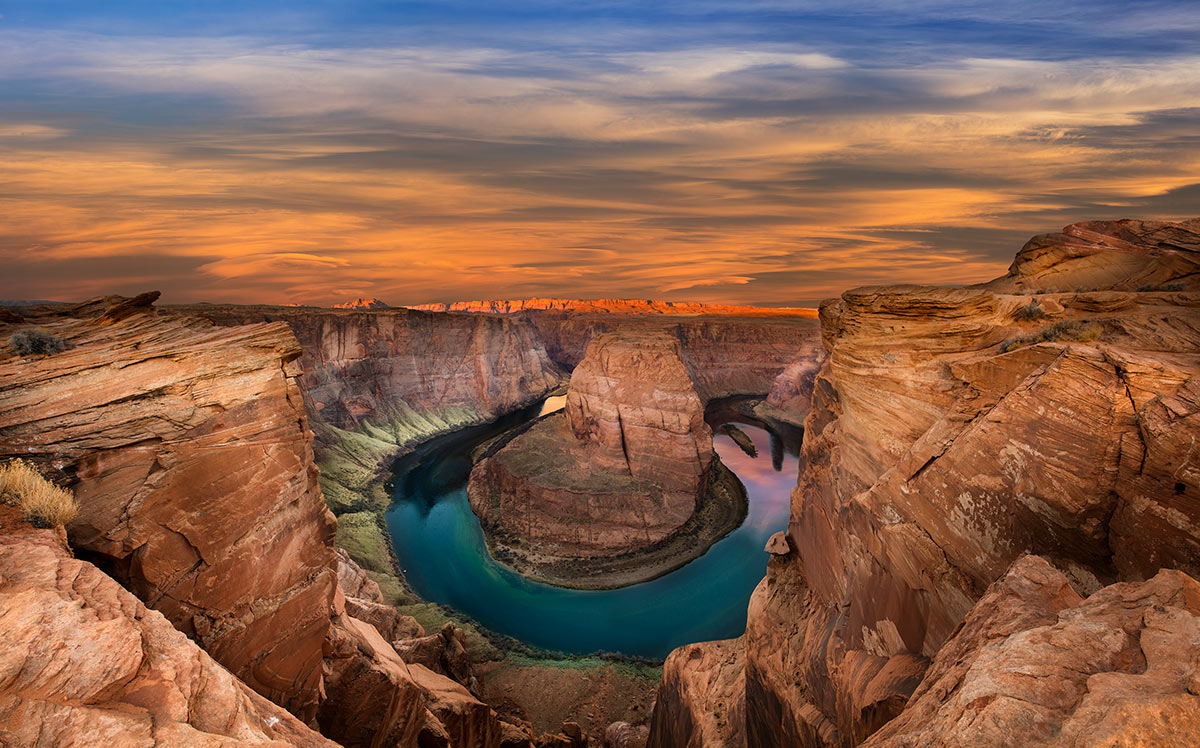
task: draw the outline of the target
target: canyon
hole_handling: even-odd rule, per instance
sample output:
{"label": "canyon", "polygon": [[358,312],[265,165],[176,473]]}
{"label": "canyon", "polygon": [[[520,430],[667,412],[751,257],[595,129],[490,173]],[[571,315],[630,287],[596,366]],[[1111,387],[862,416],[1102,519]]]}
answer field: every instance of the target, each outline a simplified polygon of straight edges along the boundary
{"label": "canyon", "polygon": [[[566,372],[549,358],[535,328],[519,321],[483,315],[441,315],[408,310],[315,310],[295,307],[155,307],[156,293],[133,298],[109,297],[82,303],[5,310],[2,334],[35,327],[65,341],[67,350],[52,357],[23,357],[7,351],[0,363],[0,454],[31,459],[50,477],[72,488],[84,509],[68,529],[75,554],[104,578],[113,578],[216,659],[213,667],[243,681],[258,695],[287,708],[305,726],[293,744],[320,739],[310,727],[346,746],[384,741],[400,745],[572,745],[570,736],[536,733],[515,714],[507,723],[473,694],[470,669],[440,667],[449,651],[463,646],[462,634],[431,633],[391,607],[404,584],[391,560],[378,516],[391,500],[383,484],[393,459],[432,436],[484,422],[538,400],[563,385]],[[338,587],[339,574],[359,578],[381,589],[378,594],[348,594]],[[780,326],[781,337],[797,336],[816,344],[816,323],[805,319],[801,330]],[[774,354],[779,363],[745,362],[771,372],[785,363],[792,347],[782,341]],[[152,720],[174,707],[156,697],[141,704]],[[333,555],[335,527],[338,542],[357,558],[338,564]],[[88,708],[106,703],[116,692],[104,686]],[[728,371],[739,371],[742,361],[730,359]],[[137,621],[146,615],[123,603]]]}
{"label": "canyon", "polygon": [[[0,658],[0,738],[15,745],[70,741],[91,729],[116,745],[579,746],[586,737],[575,722],[535,729],[512,703],[499,710],[470,653],[483,636],[468,624],[434,625],[430,606],[395,604],[409,595],[382,526],[391,463],[433,437],[488,422],[565,390],[567,410],[538,421],[478,464],[483,473],[523,437],[556,427],[555,444],[584,443],[579,465],[663,480],[692,502],[713,468],[704,408],[732,395],[765,396],[754,412],[805,427],[788,529],[770,540],[768,572],[752,596],[743,636],[685,645],[666,659],[649,728],[614,723],[610,742],[661,746],[850,746],[1195,744],[1200,736],[1197,664],[1200,660],[1200,466],[1192,449],[1200,422],[1200,222],[1092,221],[1032,239],[1001,278],[972,287],[888,286],[856,288],[822,304],[819,316],[647,304],[469,304],[457,311],[216,306],[155,307],[156,294],[3,310],[0,338],[36,326],[70,346],[49,356],[0,353],[0,457],[26,458],[77,496],[80,514],[62,530],[33,528],[0,505],[0,636],[13,643]],[[629,543],[628,528],[599,525],[562,546],[572,553]],[[688,505],[681,499],[658,530],[666,536]],[[661,393],[645,387],[649,369],[661,373]]]}

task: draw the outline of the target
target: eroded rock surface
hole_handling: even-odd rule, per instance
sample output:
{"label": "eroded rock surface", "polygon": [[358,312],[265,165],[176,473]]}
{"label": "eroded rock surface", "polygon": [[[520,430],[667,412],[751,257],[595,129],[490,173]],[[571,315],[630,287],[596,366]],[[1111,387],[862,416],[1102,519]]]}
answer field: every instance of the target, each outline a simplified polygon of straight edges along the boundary
{"label": "eroded rock surface", "polygon": [[[0,555],[0,742],[7,746],[69,745],[230,747],[237,746],[336,748],[335,744],[311,730],[291,714],[252,691],[175,628],[158,612],[150,609],[95,566],[72,557],[53,530],[16,530],[0,517]],[[17,513],[0,505],[0,513]]]}
{"label": "eroded rock surface", "polygon": [[[20,360],[6,350],[0,356],[0,454],[25,457],[57,470],[60,478],[71,483],[81,509],[69,528],[71,542],[258,692],[307,719],[314,713],[321,689],[322,643],[328,634],[335,579],[331,541],[335,525],[322,500],[299,383],[299,345],[285,324],[260,324],[220,329],[205,321],[156,315],[148,295],[134,299],[102,299],[35,318],[38,325],[75,345],[72,349],[42,359]],[[11,324],[0,331],[5,338],[20,326]]]}
{"label": "eroded rock surface", "polygon": [[864,748],[1003,748],[1007,746],[1190,746],[1200,742],[1200,583],[1182,572],[1165,569],[1146,582],[1113,584],[1084,599],[1072,590],[1066,577],[1037,556],[1025,556],[989,588],[933,662],[903,713],[864,743]]}
{"label": "eroded rock surface", "polygon": [[1200,574],[1200,466],[1189,447],[1200,433],[1200,278],[1200,220],[1174,224],[1126,221],[1077,225],[1027,244],[1006,277],[975,289],[901,286],[858,288],[821,305],[822,332],[829,355],[815,380],[789,527],[789,552],[772,557],[767,577],[752,598],[745,641],[746,733],[754,746],[853,746],[901,714],[928,666],[991,583],[1025,552],[1043,555],[1086,595],[1116,581],[1148,581],[1165,568]]}
{"label": "eroded rock surface", "polygon": [[704,420],[704,405],[689,375],[678,339],[662,333],[602,334],[590,344],[587,357],[573,373],[564,411],[544,418],[475,465],[467,493],[497,556],[522,570],[552,581],[579,581],[569,572],[558,573],[551,565],[563,559],[585,562],[648,550],[679,531],[709,499],[714,460],[711,429]]}

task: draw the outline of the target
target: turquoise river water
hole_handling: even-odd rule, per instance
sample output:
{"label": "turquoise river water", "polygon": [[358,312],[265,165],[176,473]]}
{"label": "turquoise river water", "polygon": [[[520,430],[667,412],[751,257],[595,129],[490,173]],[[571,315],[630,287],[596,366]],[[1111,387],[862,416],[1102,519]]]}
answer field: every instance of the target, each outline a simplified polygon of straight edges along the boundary
{"label": "turquoise river water", "polygon": [[749,596],[764,574],[768,557],[763,548],[771,534],[786,527],[789,511],[789,493],[797,474],[797,456],[783,452],[777,439],[759,426],[738,424],[755,442],[759,456],[750,458],[724,433],[716,433],[713,443],[721,459],[744,483],[749,497],[749,513],[743,525],[712,546],[706,554],[675,571],[651,581],[614,590],[573,590],[532,582],[494,561],[487,551],[479,522],[468,505],[466,486],[473,447],[519,420],[460,432],[430,443],[398,463],[395,474],[395,503],[385,516],[397,557],[411,586],[424,599],[452,607],[492,630],[541,648],[576,654],[604,651],[659,659],[684,643],[735,637],[743,633]]}

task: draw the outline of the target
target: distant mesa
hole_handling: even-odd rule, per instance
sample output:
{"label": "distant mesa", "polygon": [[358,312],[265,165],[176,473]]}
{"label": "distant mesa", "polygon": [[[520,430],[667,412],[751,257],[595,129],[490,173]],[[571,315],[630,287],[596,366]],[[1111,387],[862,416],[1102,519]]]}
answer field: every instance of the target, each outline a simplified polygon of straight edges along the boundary
{"label": "distant mesa", "polygon": [[332,308],[361,310],[370,309],[385,309],[392,308],[390,305],[376,298],[357,298],[352,301],[334,304]]}
{"label": "distant mesa", "polygon": [[415,310],[442,312],[461,312],[508,315],[529,311],[583,312],[622,315],[723,315],[756,316],[794,315],[816,317],[816,310],[801,308],[774,308],[649,300],[645,299],[596,299],[588,300],[553,298],[531,298],[520,300],[487,300],[424,304],[407,307]]}

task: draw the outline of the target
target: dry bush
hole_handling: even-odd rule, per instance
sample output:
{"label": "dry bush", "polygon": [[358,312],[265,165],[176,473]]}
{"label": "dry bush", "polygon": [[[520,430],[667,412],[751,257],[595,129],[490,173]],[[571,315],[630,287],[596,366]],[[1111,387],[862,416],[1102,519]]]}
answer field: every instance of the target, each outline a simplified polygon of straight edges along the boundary
{"label": "dry bush", "polygon": [[51,527],[68,523],[76,516],[78,507],[71,491],[58,486],[44,478],[32,464],[20,459],[12,459],[0,465],[0,496],[7,503],[17,506],[23,511],[25,518],[37,527]]}
{"label": "dry bush", "polygon": [[39,328],[29,328],[17,332],[10,337],[9,347],[22,356],[44,356],[62,352],[74,347],[70,342]]}
{"label": "dry bush", "polygon": [[1021,347],[1049,341],[1092,342],[1100,339],[1103,333],[1103,326],[1096,322],[1062,321],[1045,327],[1037,335],[1005,339],[1000,345],[1000,352],[1006,353]]}
{"label": "dry bush", "polygon": [[1040,305],[1037,301],[1030,301],[1027,305],[1020,307],[1014,314],[1015,319],[1021,321],[1032,321],[1045,318],[1047,315]]}

